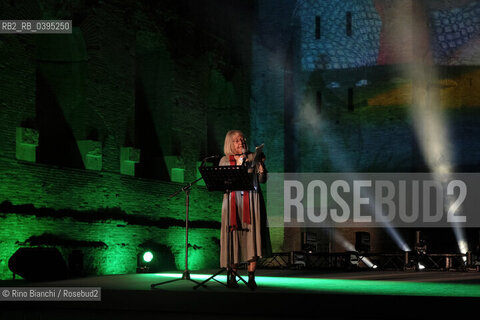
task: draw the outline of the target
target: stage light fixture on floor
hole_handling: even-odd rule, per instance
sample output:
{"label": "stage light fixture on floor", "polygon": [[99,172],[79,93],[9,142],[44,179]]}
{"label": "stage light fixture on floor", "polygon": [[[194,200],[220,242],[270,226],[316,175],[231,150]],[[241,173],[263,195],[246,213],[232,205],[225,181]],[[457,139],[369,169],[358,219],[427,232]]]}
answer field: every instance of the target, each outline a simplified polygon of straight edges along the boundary
{"label": "stage light fixture on floor", "polygon": [[137,257],[137,268],[136,272],[139,273],[144,273],[155,272],[152,267],[155,263],[155,258],[154,254],[150,251],[142,251]]}
{"label": "stage light fixture on floor", "polygon": [[360,259],[359,254],[357,251],[346,251],[345,254],[345,268],[349,270],[357,269],[359,267],[359,263]]}
{"label": "stage light fixture on floor", "polygon": [[306,253],[300,252],[292,252],[291,261],[292,264],[295,268],[300,269],[306,268],[307,264],[307,258]]}
{"label": "stage light fixture on floor", "polygon": [[153,256],[152,252],[148,251],[143,254],[143,261],[147,263],[151,262],[153,260]]}
{"label": "stage light fixture on floor", "polygon": [[169,271],[176,270],[175,259],[172,253],[170,248],[165,245],[151,241],[147,241],[147,242],[140,244],[137,253],[137,266],[136,273],[156,273],[164,271]]}

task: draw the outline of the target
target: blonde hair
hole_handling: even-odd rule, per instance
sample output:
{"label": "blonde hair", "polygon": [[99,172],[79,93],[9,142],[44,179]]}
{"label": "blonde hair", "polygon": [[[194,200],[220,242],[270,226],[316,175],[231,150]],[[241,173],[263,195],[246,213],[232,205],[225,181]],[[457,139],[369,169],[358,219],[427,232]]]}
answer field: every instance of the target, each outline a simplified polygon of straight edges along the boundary
{"label": "blonde hair", "polygon": [[228,131],[225,137],[224,146],[224,154],[227,156],[234,155],[235,153],[233,138],[233,136],[237,134],[243,137],[244,139],[244,135],[242,131],[238,130],[232,130]]}

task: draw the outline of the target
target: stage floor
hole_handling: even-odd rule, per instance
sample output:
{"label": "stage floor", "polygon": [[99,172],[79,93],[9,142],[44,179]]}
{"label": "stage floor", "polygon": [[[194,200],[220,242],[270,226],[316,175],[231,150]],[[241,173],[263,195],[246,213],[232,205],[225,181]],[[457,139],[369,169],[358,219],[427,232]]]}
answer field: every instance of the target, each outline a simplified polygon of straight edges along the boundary
{"label": "stage floor", "polygon": [[[164,319],[194,318],[200,319],[281,318],[295,319],[310,318],[337,319],[422,319],[434,317],[458,316],[471,310],[476,314],[480,300],[480,272],[391,272],[387,271],[323,272],[308,270],[257,270],[257,290],[253,291],[241,284],[239,289],[231,289],[211,280],[206,288],[193,289],[194,283],[184,280],[168,283],[151,289],[151,284],[178,278],[182,273],[136,274],[101,276],[40,283],[28,283],[24,281],[0,281],[0,287],[26,287],[30,286],[53,287],[102,287],[102,302],[1,302],[0,319],[88,319],[131,319],[145,316]],[[199,281],[205,279],[217,270],[192,271],[192,279]],[[225,275],[220,275],[218,280],[225,282]]]}

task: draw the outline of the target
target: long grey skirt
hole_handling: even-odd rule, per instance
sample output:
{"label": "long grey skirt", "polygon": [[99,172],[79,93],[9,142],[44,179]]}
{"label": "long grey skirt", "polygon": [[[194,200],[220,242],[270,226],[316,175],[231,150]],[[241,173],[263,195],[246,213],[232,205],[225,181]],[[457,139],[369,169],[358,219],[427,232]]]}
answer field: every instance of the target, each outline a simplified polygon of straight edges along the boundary
{"label": "long grey skirt", "polygon": [[[251,224],[244,223],[242,219],[243,213],[243,192],[237,190],[235,198],[238,230],[234,230],[230,232],[231,241],[230,258],[231,264],[234,264],[251,261],[257,258],[267,256],[271,254],[271,246],[269,234],[266,222],[266,213],[264,200],[260,192],[253,191],[249,191],[250,209],[250,218]],[[228,235],[229,229],[228,225],[229,219],[229,195],[224,194],[222,209],[221,232],[220,241],[221,245],[220,256],[220,263],[221,267],[227,267],[228,251]]]}

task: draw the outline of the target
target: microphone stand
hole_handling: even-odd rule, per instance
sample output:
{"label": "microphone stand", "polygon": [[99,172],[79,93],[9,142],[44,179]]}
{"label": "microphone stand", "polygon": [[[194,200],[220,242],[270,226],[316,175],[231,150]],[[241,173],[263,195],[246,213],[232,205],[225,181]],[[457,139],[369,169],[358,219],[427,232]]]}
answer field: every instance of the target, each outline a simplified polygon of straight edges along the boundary
{"label": "microphone stand", "polygon": [[187,280],[196,283],[197,285],[196,287],[201,286],[207,287],[205,285],[194,280],[190,278],[190,273],[188,269],[188,238],[189,206],[189,195],[191,186],[203,178],[201,177],[184,186],[168,197],[172,198],[181,192],[185,192],[186,198],[185,211],[186,209],[186,215],[185,222],[186,220],[185,237],[185,269],[183,273],[181,278],[166,281],[159,283],[151,284],[152,289],[157,286],[181,280]]}

